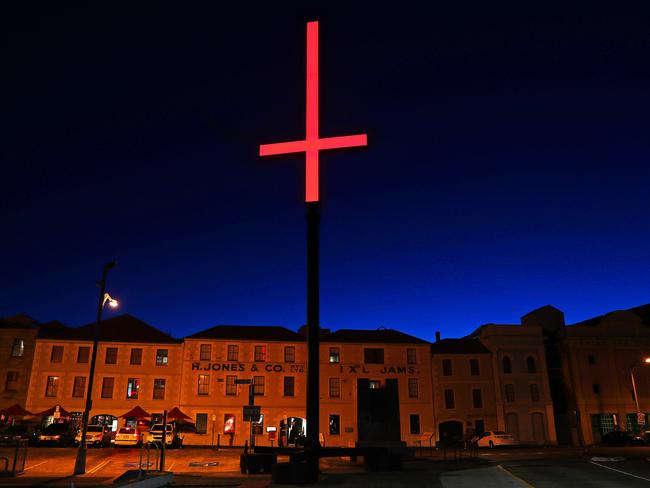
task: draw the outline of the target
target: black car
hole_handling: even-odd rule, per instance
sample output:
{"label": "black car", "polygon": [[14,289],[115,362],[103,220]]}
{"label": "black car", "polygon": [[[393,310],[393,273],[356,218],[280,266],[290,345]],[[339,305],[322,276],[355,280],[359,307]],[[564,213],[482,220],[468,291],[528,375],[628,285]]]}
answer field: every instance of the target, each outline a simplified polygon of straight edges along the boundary
{"label": "black car", "polygon": [[53,423],[42,429],[37,438],[37,445],[41,446],[45,445],[66,446],[70,446],[74,444],[76,432],[69,423]]}
{"label": "black car", "polygon": [[645,438],[639,435],[635,435],[633,432],[615,430],[609,432],[602,436],[602,441],[608,446],[614,447],[615,446],[643,446],[647,444]]}
{"label": "black car", "polygon": [[40,431],[38,425],[33,423],[23,423],[21,424],[16,424],[7,428],[0,433],[0,441],[6,442],[8,441],[27,440],[29,445],[35,445],[37,441],[37,437]]}

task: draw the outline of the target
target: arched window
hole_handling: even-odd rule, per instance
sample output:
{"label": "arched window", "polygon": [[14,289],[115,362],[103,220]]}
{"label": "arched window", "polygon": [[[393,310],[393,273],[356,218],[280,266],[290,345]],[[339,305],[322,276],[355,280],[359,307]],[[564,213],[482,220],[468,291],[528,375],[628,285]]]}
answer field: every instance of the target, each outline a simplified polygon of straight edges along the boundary
{"label": "arched window", "polygon": [[512,373],[512,367],[511,360],[509,356],[504,356],[502,359],[502,365],[503,373],[508,374]]}
{"label": "arched window", "polygon": [[536,363],[534,357],[530,356],[528,356],[527,359],[527,369],[528,373],[536,373]]}

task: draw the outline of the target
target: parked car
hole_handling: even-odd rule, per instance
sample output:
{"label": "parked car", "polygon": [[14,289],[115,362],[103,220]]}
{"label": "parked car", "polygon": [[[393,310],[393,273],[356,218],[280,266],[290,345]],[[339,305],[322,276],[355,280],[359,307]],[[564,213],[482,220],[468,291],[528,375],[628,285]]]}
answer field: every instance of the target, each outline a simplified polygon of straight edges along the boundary
{"label": "parked car", "polygon": [[130,427],[121,427],[117,432],[115,436],[114,443],[115,446],[134,446],[138,447],[142,445],[143,441],[143,434],[138,428]]}
{"label": "parked car", "polygon": [[69,423],[53,423],[41,430],[37,437],[37,445],[41,446],[44,445],[69,446],[74,444],[76,432]]}
{"label": "parked car", "polygon": [[37,441],[37,437],[40,431],[38,424],[34,423],[22,423],[18,424],[15,424],[3,430],[0,434],[0,441],[6,441],[27,440],[29,445],[35,445]]}
{"label": "parked car", "polygon": [[[105,425],[88,425],[86,436],[86,446],[106,447],[110,446],[111,440],[111,432],[109,427]],[[75,445],[80,445],[82,432],[79,430],[76,435],[75,440]]]}
{"label": "parked car", "polygon": [[641,435],[637,435],[629,431],[614,430],[607,433],[602,436],[602,442],[609,446],[643,446],[647,445],[647,441],[645,437]]}
{"label": "parked car", "polygon": [[[145,439],[145,442],[162,442],[163,434],[163,424],[154,424],[150,429]],[[170,446],[175,445],[176,434],[171,424],[167,424],[166,426],[165,445]]]}
{"label": "parked car", "polygon": [[508,433],[504,431],[486,431],[478,436],[477,443],[478,447],[486,447],[493,448],[499,446],[505,446],[514,445],[518,444],[513,435]]}

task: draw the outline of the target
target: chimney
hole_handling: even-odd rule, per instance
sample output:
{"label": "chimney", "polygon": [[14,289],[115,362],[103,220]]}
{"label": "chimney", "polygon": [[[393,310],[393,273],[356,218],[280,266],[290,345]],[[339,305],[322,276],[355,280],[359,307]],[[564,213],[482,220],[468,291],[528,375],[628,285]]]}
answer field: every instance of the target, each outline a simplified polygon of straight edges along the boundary
{"label": "chimney", "polygon": [[435,334],[435,342],[439,342],[441,339],[441,335],[440,331],[436,331]]}

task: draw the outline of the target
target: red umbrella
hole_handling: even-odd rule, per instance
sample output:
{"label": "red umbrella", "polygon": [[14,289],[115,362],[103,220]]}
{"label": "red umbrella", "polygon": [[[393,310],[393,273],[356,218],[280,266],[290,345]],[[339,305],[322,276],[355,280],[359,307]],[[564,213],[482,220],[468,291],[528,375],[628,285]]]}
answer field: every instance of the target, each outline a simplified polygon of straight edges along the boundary
{"label": "red umbrella", "polygon": [[120,418],[132,417],[139,418],[151,417],[152,416],[140,407],[141,406],[137,406],[120,416]]}
{"label": "red umbrella", "polygon": [[182,412],[179,408],[175,407],[167,413],[167,419],[170,420],[175,419],[180,420],[191,420],[191,417],[190,417]]}
{"label": "red umbrella", "polygon": [[22,407],[18,404],[11,405],[12,406],[2,410],[0,412],[1,413],[8,416],[30,416],[35,414],[28,411]]}
{"label": "red umbrella", "polygon": [[33,415],[44,416],[53,416],[55,413],[58,406],[59,415],[64,417],[69,416],[69,412],[59,405],[56,405],[44,411],[35,414]]}

